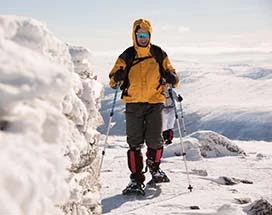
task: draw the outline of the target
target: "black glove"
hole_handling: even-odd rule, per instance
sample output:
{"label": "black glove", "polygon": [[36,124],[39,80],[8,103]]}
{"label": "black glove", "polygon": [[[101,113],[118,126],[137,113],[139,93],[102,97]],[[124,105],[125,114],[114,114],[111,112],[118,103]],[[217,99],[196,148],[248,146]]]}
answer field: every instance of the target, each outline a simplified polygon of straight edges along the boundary
{"label": "black glove", "polygon": [[176,82],[176,78],[175,74],[174,74],[168,70],[163,73],[163,77],[167,83],[172,84],[174,84]]}
{"label": "black glove", "polygon": [[183,99],[183,97],[179,94],[177,98],[177,99],[180,103]]}
{"label": "black glove", "polygon": [[124,80],[126,75],[123,69],[120,69],[116,71],[114,75],[114,80],[115,82],[119,82]]}

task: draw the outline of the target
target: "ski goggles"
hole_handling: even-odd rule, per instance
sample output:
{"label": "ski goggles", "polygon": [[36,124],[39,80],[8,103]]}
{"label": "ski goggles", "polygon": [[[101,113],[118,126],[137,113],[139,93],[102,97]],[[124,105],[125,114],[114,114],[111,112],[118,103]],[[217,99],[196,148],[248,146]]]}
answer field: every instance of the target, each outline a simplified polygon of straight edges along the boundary
{"label": "ski goggles", "polygon": [[145,33],[137,32],[136,34],[137,38],[149,38],[150,36],[149,32],[143,32]]}

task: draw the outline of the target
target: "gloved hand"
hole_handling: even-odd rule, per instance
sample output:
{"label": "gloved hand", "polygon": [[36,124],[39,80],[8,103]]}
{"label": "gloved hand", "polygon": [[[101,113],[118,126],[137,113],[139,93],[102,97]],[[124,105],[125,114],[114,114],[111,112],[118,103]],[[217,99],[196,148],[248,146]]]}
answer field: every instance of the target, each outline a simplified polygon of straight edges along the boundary
{"label": "gloved hand", "polygon": [[179,94],[177,98],[177,99],[180,103],[183,99],[183,97]]}
{"label": "gloved hand", "polygon": [[164,72],[163,75],[164,78],[166,82],[170,84],[174,84],[176,81],[176,76],[168,70]]}
{"label": "gloved hand", "polygon": [[115,72],[114,76],[114,80],[115,82],[119,82],[124,80],[126,75],[124,70],[121,68]]}

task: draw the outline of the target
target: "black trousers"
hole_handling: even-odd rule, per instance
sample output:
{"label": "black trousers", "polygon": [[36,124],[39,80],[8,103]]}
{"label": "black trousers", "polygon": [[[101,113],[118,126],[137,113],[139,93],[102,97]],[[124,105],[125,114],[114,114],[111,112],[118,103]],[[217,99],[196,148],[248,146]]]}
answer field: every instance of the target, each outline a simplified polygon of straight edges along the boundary
{"label": "black trousers", "polygon": [[159,103],[158,104],[140,103],[126,103],[126,125],[127,141],[131,149],[132,148],[137,148],[141,147],[145,143],[148,148],[157,149],[161,148],[163,146],[162,129],[162,110],[163,104]]}

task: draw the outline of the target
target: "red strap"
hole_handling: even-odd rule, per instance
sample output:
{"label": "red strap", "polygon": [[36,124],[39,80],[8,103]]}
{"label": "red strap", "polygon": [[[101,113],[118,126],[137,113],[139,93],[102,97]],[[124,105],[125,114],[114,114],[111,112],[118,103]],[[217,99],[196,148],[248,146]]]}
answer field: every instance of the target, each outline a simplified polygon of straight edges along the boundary
{"label": "red strap", "polygon": [[136,172],[136,165],[135,152],[132,150],[131,149],[129,153],[130,153],[129,159],[130,159],[131,172],[134,173]]}
{"label": "red strap", "polygon": [[155,162],[160,162],[162,156],[162,152],[163,152],[162,148],[158,149],[157,148],[155,158]]}
{"label": "red strap", "polygon": [[173,130],[169,130],[169,139],[172,140],[173,138]]}

